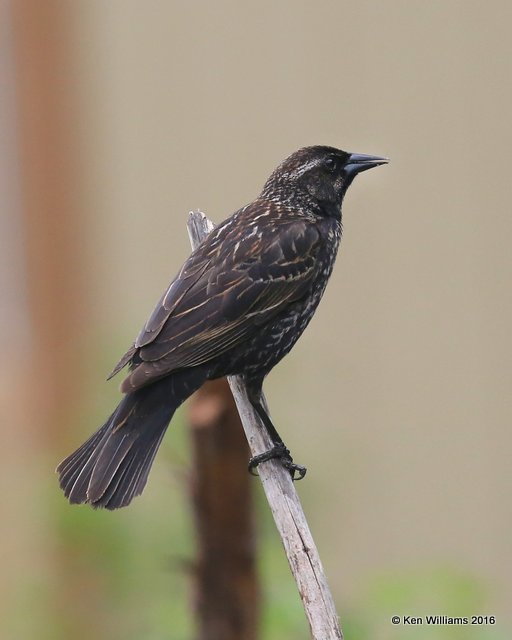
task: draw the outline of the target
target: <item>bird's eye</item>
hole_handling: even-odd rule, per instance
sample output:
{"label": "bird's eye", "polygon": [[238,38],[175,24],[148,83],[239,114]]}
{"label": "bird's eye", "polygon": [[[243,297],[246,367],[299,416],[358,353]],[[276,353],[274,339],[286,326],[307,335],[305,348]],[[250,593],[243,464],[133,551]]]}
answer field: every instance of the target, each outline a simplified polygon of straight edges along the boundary
{"label": "bird's eye", "polygon": [[333,171],[336,169],[336,165],[337,165],[335,158],[331,157],[328,157],[325,161],[325,165],[328,170],[332,172]]}

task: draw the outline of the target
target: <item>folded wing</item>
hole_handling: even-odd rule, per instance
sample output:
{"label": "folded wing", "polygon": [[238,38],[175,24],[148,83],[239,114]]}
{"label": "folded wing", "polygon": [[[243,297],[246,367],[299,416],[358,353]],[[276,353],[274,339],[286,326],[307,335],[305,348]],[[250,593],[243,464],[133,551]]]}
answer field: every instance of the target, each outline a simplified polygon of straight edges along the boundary
{"label": "folded wing", "polygon": [[112,376],[130,361],[133,369],[122,385],[122,390],[128,393],[176,370],[209,362],[246,340],[289,305],[307,294],[317,270],[316,258],[319,244],[318,230],[306,220],[280,220],[277,230],[263,224],[261,232],[255,220],[253,233],[246,231],[242,239],[236,237],[230,225],[213,231],[209,237],[189,258],[162,298],[132,347],[115,368]]}

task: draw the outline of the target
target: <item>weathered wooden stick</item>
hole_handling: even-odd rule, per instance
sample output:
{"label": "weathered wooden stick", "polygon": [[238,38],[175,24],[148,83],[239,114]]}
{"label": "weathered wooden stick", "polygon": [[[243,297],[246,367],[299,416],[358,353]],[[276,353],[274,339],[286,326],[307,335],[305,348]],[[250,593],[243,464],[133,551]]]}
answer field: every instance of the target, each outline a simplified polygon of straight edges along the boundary
{"label": "weathered wooden stick", "polygon": [[[344,640],[334,603],[320,559],[293,482],[288,471],[277,460],[271,460],[258,466],[258,472],[288,559],[291,570],[296,582],[310,627],[313,640]],[[244,383],[240,376],[230,376],[228,380],[239,412],[244,430],[253,456],[272,448],[272,442],[266,431],[262,426],[249,401]],[[199,210],[189,213],[188,230],[193,250],[209,234],[215,225]]]}

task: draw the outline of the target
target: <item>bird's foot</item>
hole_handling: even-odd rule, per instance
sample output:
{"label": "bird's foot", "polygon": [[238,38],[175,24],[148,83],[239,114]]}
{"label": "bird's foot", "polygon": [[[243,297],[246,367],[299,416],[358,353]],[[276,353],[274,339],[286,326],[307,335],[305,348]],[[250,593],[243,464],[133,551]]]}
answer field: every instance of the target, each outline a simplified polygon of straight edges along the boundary
{"label": "bird's foot", "polygon": [[248,467],[249,472],[253,475],[257,475],[253,470],[260,464],[271,459],[278,458],[283,466],[284,467],[289,470],[291,476],[294,481],[302,479],[306,475],[307,469],[306,467],[294,463],[290,452],[283,443],[280,443],[275,445],[267,451],[255,456],[250,459]]}

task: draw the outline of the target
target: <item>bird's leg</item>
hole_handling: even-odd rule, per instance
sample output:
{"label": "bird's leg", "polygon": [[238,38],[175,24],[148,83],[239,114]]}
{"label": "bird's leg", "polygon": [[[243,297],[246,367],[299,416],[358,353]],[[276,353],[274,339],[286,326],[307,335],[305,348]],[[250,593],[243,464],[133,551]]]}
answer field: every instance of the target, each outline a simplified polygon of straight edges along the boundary
{"label": "bird's leg", "polygon": [[305,475],[307,470],[306,467],[294,463],[290,453],[276,429],[262,403],[261,396],[261,387],[257,390],[252,389],[248,386],[248,394],[250,402],[255,410],[267,431],[273,443],[273,447],[267,451],[253,457],[249,461],[248,469],[253,475],[257,475],[252,471],[261,463],[276,458],[280,459],[281,463],[290,473],[293,480],[301,480]]}

